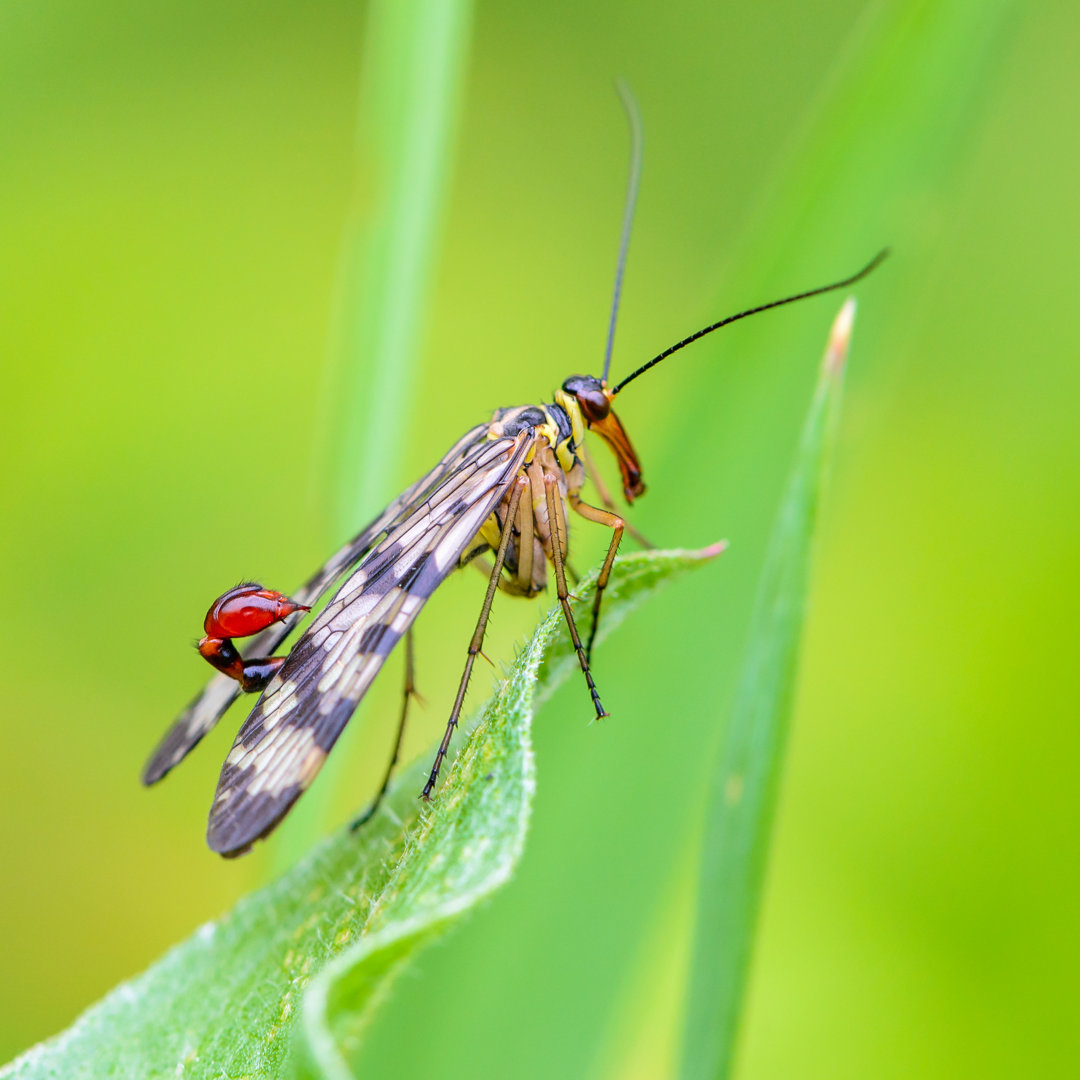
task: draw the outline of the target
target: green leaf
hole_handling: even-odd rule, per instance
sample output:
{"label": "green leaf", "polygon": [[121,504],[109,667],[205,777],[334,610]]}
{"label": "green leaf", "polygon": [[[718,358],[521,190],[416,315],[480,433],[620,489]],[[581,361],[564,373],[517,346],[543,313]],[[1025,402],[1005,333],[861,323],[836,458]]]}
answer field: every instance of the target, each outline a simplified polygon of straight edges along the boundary
{"label": "green leaf", "polygon": [[765,867],[779,779],[789,725],[808,586],[813,535],[833,427],[839,409],[844,365],[854,314],[854,300],[848,300],[837,317],[791,473],[770,540],[751,621],[748,646],[733,706],[730,726],[716,765],[706,811],[681,1073],[684,1080],[708,1080],[729,1075]]}
{"label": "green leaf", "polygon": [[[345,1058],[354,1053],[396,973],[421,945],[438,936],[510,878],[523,847],[536,780],[529,733],[535,705],[577,666],[559,608],[548,613],[481,712],[430,807],[416,798],[430,760],[426,755],[405,772],[376,817],[357,833],[342,829],[276,882],[242,900],[230,914],[205,925],[142,975],[118,987],[62,1034],[33,1049],[0,1072],[2,1080],[75,1079],[106,1076],[134,1078],[351,1077]],[[673,575],[707,562],[723,549],[716,545],[699,551],[644,552],[619,559],[606,595],[601,634],[610,631],[645,597]],[[580,584],[574,612],[587,626],[596,573]]]}

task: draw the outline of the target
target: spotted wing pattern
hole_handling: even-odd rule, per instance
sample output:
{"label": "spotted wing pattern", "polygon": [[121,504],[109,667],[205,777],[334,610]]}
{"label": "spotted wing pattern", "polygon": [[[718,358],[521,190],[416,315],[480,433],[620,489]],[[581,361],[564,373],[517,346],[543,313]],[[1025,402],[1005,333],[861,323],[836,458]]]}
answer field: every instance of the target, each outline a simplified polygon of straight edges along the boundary
{"label": "spotted wing pattern", "polygon": [[[468,432],[452,447],[435,468],[412,485],[338,552],[291,597],[304,606],[314,606],[336,581],[381,542],[416,501],[429,497],[447,477],[453,474],[487,430],[487,425],[480,425]],[[238,681],[218,673],[188,706],[169,729],[148,760],[142,775],[142,782],[150,786],[160,780],[187,755],[214,726],[242,692]],[[246,657],[271,656],[306,614],[298,612],[254,636],[244,651]]]}
{"label": "spotted wing pattern", "polygon": [[207,839],[213,851],[237,855],[274,828],[315,776],[391,650],[438,586],[453,569],[511,484],[535,437],[528,429],[513,437],[477,441],[465,450],[457,466],[442,481],[405,506],[390,530],[368,553],[302,637],[245,722],[225,762],[210,814]]}

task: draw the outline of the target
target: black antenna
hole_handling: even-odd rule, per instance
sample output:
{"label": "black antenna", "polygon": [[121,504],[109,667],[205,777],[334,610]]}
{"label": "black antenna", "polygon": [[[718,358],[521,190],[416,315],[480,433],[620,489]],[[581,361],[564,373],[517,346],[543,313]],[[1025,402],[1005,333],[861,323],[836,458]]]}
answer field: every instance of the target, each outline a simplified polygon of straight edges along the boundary
{"label": "black antenna", "polygon": [[639,376],[674,353],[712,332],[747,317],[774,308],[852,285],[873,271],[889,255],[889,248],[884,248],[863,268],[853,275],[840,281],[758,306],[728,317],[702,329],[671,346],[639,368],[620,382],[610,393],[614,395]]}
{"label": "black antenna", "polygon": [[605,354],[602,379],[606,380],[610,369],[616,325],[629,242],[641,177],[643,153],[643,128],[637,103],[629,87],[623,79],[617,79],[616,88],[625,112],[630,130],[631,142],[630,167],[615,281]]}

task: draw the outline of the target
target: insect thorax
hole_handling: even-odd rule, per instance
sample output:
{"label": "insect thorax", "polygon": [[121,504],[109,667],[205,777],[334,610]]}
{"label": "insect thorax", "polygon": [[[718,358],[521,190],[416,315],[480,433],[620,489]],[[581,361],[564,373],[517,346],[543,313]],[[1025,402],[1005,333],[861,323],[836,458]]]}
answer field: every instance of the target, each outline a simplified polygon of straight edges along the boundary
{"label": "insect thorax", "polygon": [[[551,556],[552,535],[547,506],[541,494],[543,475],[556,476],[560,519],[559,537],[562,556],[567,554],[566,520],[568,499],[578,497],[585,480],[584,466],[576,453],[583,440],[585,427],[578,404],[571,399],[548,404],[507,408],[495,411],[489,427],[488,438],[494,440],[531,432],[533,441],[522,463],[521,474],[530,478],[530,487],[521,508],[528,506],[532,519],[530,540],[524,539],[520,525],[514,524],[509,539],[500,586],[506,592],[533,597],[546,586],[547,563]],[[475,544],[461,558],[466,563],[483,551],[497,548],[509,508],[511,497],[509,491],[482,529]],[[533,549],[531,557],[524,560],[523,542]]]}
{"label": "insect thorax", "polygon": [[[555,455],[559,465],[566,477],[569,491],[576,496],[580,492],[584,479],[584,470],[577,453],[584,439],[585,426],[580,408],[574,398],[560,389],[556,394],[556,402],[543,405],[521,406],[496,410],[489,428],[489,439],[513,436],[530,429],[538,436],[542,436]],[[531,453],[526,462],[531,460]]]}

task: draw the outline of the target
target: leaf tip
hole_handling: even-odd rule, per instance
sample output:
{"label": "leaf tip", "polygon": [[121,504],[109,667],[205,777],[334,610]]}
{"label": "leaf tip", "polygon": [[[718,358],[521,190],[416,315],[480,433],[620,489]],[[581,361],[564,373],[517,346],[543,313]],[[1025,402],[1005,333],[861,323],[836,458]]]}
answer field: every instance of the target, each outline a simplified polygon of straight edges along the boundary
{"label": "leaf tip", "polygon": [[730,545],[729,540],[723,539],[701,549],[695,554],[702,559],[706,560],[714,558],[725,552]]}
{"label": "leaf tip", "polygon": [[832,324],[823,362],[823,374],[830,377],[837,377],[843,373],[848,353],[857,306],[855,298],[850,296],[841,307]]}

